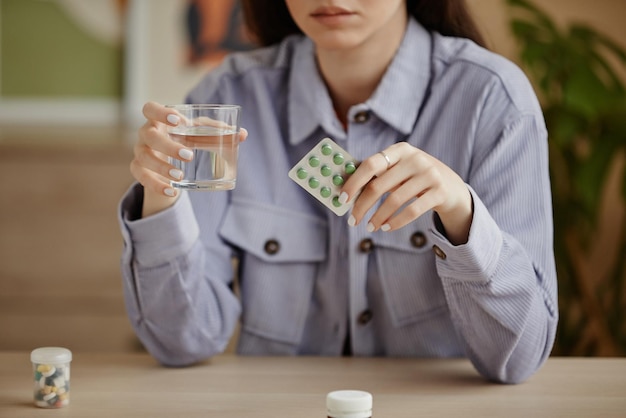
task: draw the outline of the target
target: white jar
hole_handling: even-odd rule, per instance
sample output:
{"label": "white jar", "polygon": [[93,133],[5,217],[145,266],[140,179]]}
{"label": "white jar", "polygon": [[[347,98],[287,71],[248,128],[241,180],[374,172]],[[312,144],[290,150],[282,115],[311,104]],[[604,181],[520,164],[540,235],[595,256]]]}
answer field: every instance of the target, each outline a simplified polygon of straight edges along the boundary
{"label": "white jar", "polygon": [[372,418],[372,408],[373,400],[372,396],[369,392],[354,390],[341,390],[328,393],[326,400],[327,412],[328,418]]}
{"label": "white jar", "polygon": [[60,347],[43,347],[35,349],[31,353],[31,361],[33,366],[34,384],[34,401],[36,406],[44,408],[60,408],[69,404],[70,394],[70,363],[72,359],[72,354],[70,350]]}

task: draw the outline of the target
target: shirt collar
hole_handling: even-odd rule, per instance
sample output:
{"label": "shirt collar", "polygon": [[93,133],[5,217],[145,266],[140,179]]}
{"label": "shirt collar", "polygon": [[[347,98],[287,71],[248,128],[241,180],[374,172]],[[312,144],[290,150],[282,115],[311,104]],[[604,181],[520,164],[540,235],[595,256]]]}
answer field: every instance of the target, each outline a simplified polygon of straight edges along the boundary
{"label": "shirt collar", "polygon": [[[431,72],[431,36],[417,21],[411,18],[400,46],[376,90],[364,106],[403,135],[409,135],[413,128],[430,82]],[[310,39],[303,37],[292,58],[292,69],[289,79],[289,105],[288,112],[290,143],[295,145],[307,138],[319,127],[336,140],[345,138],[345,133],[334,112],[329,93],[319,73],[315,58],[314,45]],[[358,110],[364,110],[362,104]]]}

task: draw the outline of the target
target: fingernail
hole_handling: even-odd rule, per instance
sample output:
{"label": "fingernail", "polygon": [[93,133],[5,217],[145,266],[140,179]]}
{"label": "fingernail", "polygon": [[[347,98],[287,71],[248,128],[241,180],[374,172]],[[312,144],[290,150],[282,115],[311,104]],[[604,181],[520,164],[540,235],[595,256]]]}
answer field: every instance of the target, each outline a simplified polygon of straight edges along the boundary
{"label": "fingernail", "polygon": [[164,191],[164,194],[170,197],[172,197],[176,196],[176,191],[174,189],[170,188],[166,188]]}
{"label": "fingernail", "polygon": [[169,175],[173,178],[177,179],[181,179],[183,177],[183,173],[181,170],[173,168],[169,170]]}
{"label": "fingernail", "polygon": [[390,225],[386,223],[381,226],[381,230],[384,232],[390,231],[391,227]]}
{"label": "fingernail", "polygon": [[350,215],[347,222],[349,226],[354,227],[356,224],[356,220],[354,216],[352,215]]}
{"label": "fingernail", "polygon": [[339,197],[338,199],[341,204],[345,204],[348,200],[349,197],[347,193],[346,192],[342,192]]}
{"label": "fingernail", "polygon": [[375,228],[375,226],[370,222],[369,221],[366,227],[367,232],[374,232]]}
{"label": "fingernail", "polygon": [[193,153],[191,150],[184,148],[180,150],[179,151],[178,153],[180,157],[187,160],[191,160],[193,157]]}
{"label": "fingernail", "polygon": [[174,114],[169,114],[166,119],[167,119],[168,122],[173,125],[178,125],[179,121],[180,121],[180,117]]}

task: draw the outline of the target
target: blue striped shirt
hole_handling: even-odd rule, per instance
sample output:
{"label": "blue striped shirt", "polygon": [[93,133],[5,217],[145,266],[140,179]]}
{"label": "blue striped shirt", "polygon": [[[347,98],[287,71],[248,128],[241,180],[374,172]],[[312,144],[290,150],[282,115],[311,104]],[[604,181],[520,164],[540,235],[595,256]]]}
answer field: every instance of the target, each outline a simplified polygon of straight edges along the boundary
{"label": "blue striped shirt", "polygon": [[[552,215],[547,153],[547,135],[540,107],[527,79],[514,64],[467,41],[428,32],[412,19],[400,47],[372,97],[350,109],[346,129],[337,118],[328,92],[318,72],[311,40],[295,35],[275,46],[231,55],[187,96],[188,102],[240,104],[243,109],[242,124],[251,134],[240,147],[238,186],[230,192],[185,192],[172,208],[140,220],[142,187],[134,184],[121,201],[119,215],[125,243],[122,264],[127,311],[137,334],[151,354],[166,365],[186,365],[222,352],[240,323],[237,353],[252,355],[340,355],[348,332],[354,356],[467,357],[484,377],[501,382],[520,382],[532,374],[551,353],[558,318],[556,280],[552,242]],[[465,180],[473,198],[474,212],[468,243],[454,247],[440,230],[433,213],[428,213],[398,231],[367,233],[364,222],[353,229],[287,177],[288,170],[326,135],[360,161],[402,139],[443,161]],[[238,277],[238,286],[233,290],[233,277]]]}

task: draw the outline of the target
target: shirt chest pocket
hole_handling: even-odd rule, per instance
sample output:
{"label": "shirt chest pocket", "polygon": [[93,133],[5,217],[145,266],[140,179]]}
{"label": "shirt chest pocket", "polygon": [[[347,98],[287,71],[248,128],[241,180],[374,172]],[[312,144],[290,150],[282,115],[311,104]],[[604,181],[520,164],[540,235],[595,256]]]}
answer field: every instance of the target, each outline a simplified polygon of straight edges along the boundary
{"label": "shirt chest pocket", "polygon": [[441,281],[437,273],[434,256],[428,233],[430,226],[429,218],[426,214],[412,224],[394,232],[380,233],[375,237],[376,253],[376,259],[381,283],[385,296],[385,302],[390,312],[393,325],[399,327],[422,321],[447,312],[447,306]]}
{"label": "shirt chest pocket", "polygon": [[257,336],[289,344],[297,344],[301,339],[313,290],[313,285],[320,265],[327,258],[327,221],[309,215],[274,206],[245,201],[233,201],[227,213],[220,233],[223,239],[241,250],[239,278],[242,306],[242,331],[251,333]]}

